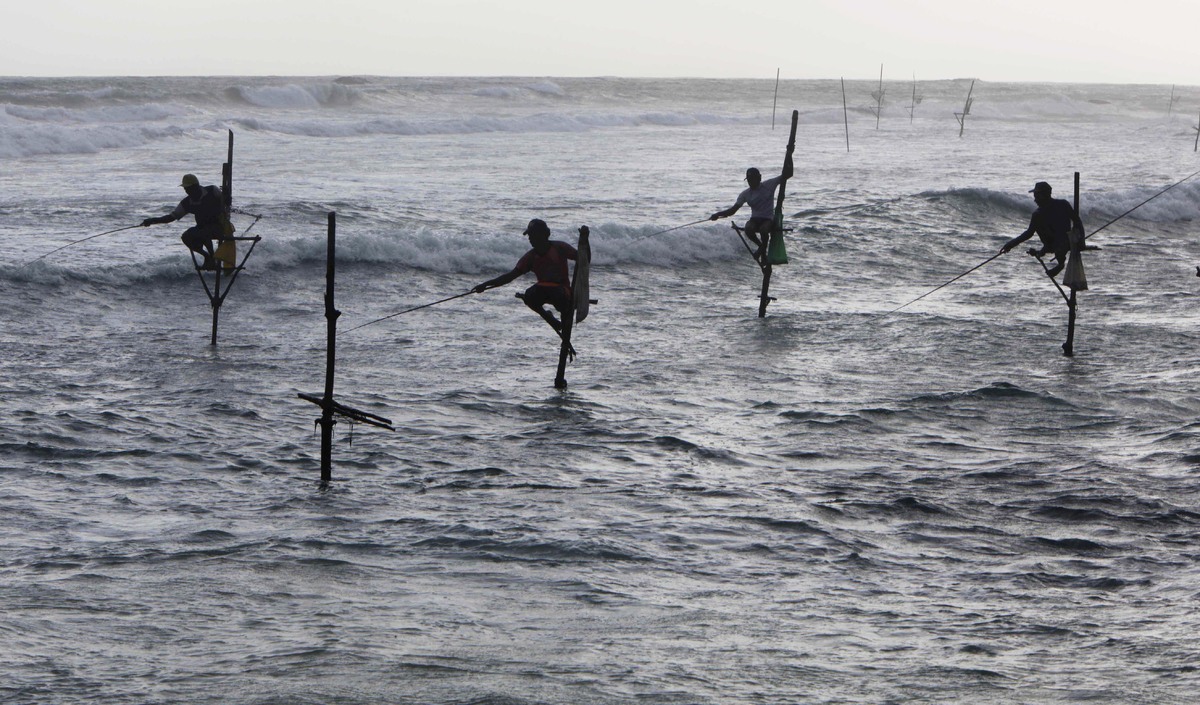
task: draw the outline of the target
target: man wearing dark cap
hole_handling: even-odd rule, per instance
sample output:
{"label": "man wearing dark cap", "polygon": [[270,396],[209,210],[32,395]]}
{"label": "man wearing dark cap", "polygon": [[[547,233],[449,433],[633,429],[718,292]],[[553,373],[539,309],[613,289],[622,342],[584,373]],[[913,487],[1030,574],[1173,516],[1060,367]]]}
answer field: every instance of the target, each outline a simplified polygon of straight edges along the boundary
{"label": "man wearing dark cap", "polygon": [[[572,304],[568,260],[577,260],[577,250],[567,242],[550,240],[550,229],[542,219],[532,219],[524,232],[532,248],[522,257],[511,271],[480,284],[473,288],[474,293],[480,293],[488,289],[505,285],[526,273],[533,272],[538,281],[527,289],[523,297],[526,305],[540,315],[557,331],[562,331],[562,323],[544,306],[550,304],[565,316],[571,309]],[[581,236],[588,234],[588,226],[581,226],[580,231]]]}
{"label": "man wearing dark cap", "polygon": [[1052,198],[1052,187],[1046,182],[1037,182],[1031,192],[1038,207],[1032,215],[1029,227],[1021,234],[1007,242],[1000,250],[1005,254],[1037,233],[1042,243],[1042,249],[1029,249],[1029,254],[1039,258],[1048,253],[1054,254],[1055,264],[1048,271],[1049,276],[1054,277],[1062,270],[1067,261],[1067,256],[1071,248],[1070,234],[1073,226],[1077,233],[1076,241],[1083,243],[1084,231],[1081,220],[1070,203],[1065,200]]}
{"label": "man wearing dark cap", "polygon": [[763,181],[759,169],[752,167],[747,169],[745,179],[749,187],[741,192],[733,206],[713,214],[708,218],[712,221],[731,216],[747,203],[751,206],[751,218],[745,223],[743,231],[756,246],[755,258],[761,260],[765,250],[774,221],[774,196],[777,187],[793,175],[793,164],[790,150],[786,155],[783,170],[780,176]]}
{"label": "man wearing dark cap", "polygon": [[225,216],[221,189],[214,185],[201,187],[198,178],[191,174],[184,174],[181,184],[187,194],[169,215],[142,220],[141,226],[146,227],[156,224],[173,222],[190,213],[194,215],[196,225],[183,233],[181,239],[190,250],[203,257],[202,269],[209,270],[216,269],[212,240],[224,237]]}

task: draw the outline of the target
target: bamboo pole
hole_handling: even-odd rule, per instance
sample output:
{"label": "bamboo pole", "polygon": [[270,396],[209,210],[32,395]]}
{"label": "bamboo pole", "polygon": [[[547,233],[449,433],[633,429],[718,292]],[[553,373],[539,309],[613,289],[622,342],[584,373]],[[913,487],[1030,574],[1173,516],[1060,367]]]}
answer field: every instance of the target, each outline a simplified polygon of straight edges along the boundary
{"label": "bamboo pole", "polygon": [[848,111],[846,99],[846,94],[844,82],[844,76],[841,80],[843,102],[844,116],[845,132],[847,153],[850,151],[850,146],[848,124]]}
{"label": "bamboo pole", "polygon": [[777,68],[777,74],[774,94],[772,114],[772,132],[775,126],[775,121],[780,74],[780,68]]}
{"label": "bamboo pole", "polygon": [[879,83],[878,89],[874,96],[877,103],[875,112],[877,117],[876,130],[879,130],[884,94],[882,83],[883,75],[883,64],[881,64]]}
{"label": "bamboo pole", "polygon": [[[1064,355],[1069,357],[1073,356],[1073,343],[1075,330],[1077,307],[1077,294],[1076,290],[1072,285],[1067,305],[1068,303],[1068,328],[1066,341],[1062,347]],[[1074,172],[1074,192],[1073,205],[1076,217],[1078,217],[1080,208],[1080,172]]]}
{"label": "bamboo pole", "polygon": [[[762,267],[763,279],[760,294],[759,317],[764,319],[768,305],[771,300],[769,289],[772,273],[772,266],[769,259],[771,247],[771,240],[776,237],[783,238],[782,226],[783,206],[786,191],[787,179],[780,183],[771,231],[763,243]],[[786,149],[787,158],[791,157],[794,151],[798,119],[798,110],[793,110],[791,118],[790,136]]]}
{"label": "bamboo pole", "polygon": [[331,479],[333,426],[335,426],[333,394],[336,364],[336,323],[340,314],[335,305],[336,212],[329,212],[327,222],[327,253],[325,311],[327,327],[326,369],[321,421],[321,483],[328,483]]}
{"label": "bamboo pole", "polygon": [[965,102],[963,112],[954,114],[960,125],[960,130],[959,137],[962,138],[965,127],[965,117],[970,114],[970,110],[972,102],[972,96],[975,80],[972,80],[967,97]]}
{"label": "bamboo pole", "polygon": [[[227,223],[231,215],[232,189],[233,145],[234,139],[232,130],[228,130],[228,137],[227,161],[222,165],[222,206]],[[210,294],[210,303],[212,307],[212,323],[210,345],[215,346],[217,342],[219,315],[220,309],[225,297],[222,291],[221,284],[223,267],[217,263],[213,290]],[[217,260],[214,256],[214,265]],[[224,232],[220,236],[224,238]]]}

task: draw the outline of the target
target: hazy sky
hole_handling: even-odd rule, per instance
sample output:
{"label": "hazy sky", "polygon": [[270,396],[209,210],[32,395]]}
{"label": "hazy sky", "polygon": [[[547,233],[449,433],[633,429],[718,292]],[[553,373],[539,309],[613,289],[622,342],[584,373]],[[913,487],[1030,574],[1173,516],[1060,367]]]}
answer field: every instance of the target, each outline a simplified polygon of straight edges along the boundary
{"label": "hazy sky", "polygon": [[1092,0],[679,0],[323,0],[0,0],[0,76],[142,75],[439,75],[773,77],[777,68],[789,78],[874,78],[884,63],[886,79],[976,77],[985,80],[1185,84],[1200,85],[1200,0],[1144,0],[1135,3]]}

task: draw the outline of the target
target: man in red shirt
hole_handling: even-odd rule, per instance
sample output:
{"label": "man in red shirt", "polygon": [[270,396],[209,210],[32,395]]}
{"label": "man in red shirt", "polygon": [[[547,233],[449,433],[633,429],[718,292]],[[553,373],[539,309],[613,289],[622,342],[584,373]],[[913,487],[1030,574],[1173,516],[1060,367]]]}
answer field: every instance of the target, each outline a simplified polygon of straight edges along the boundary
{"label": "man in red shirt", "polygon": [[[524,232],[532,247],[518,262],[511,271],[480,284],[473,288],[474,293],[480,293],[488,289],[506,285],[529,271],[536,275],[538,281],[527,289],[523,297],[526,305],[540,315],[557,331],[562,332],[562,322],[544,307],[548,303],[565,316],[571,311],[572,304],[568,260],[577,260],[577,250],[567,242],[550,240],[550,230],[542,219],[532,219]],[[581,236],[589,233],[586,225],[580,228]]]}

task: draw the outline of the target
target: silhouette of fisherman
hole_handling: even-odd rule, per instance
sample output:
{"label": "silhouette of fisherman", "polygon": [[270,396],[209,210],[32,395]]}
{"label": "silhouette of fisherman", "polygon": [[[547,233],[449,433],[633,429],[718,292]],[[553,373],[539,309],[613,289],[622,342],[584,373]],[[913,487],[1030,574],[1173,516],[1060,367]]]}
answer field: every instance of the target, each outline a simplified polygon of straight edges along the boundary
{"label": "silhouette of fisherman", "polygon": [[751,207],[751,218],[746,221],[743,231],[756,247],[754,254],[755,260],[762,261],[774,221],[774,198],[777,187],[793,175],[793,165],[792,156],[789,151],[786,156],[782,173],[776,177],[763,181],[759,170],[754,167],[747,169],[745,179],[749,187],[740,193],[734,205],[727,209],[712,214],[708,220],[714,221],[734,215],[747,202]]}
{"label": "silhouette of fisherman", "polygon": [[[541,316],[552,327],[561,334],[563,329],[563,323],[544,307],[548,304],[552,306],[564,317],[570,314],[573,304],[567,260],[577,260],[577,249],[567,242],[550,239],[551,231],[543,220],[534,218],[530,221],[523,234],[527,236],[532,249],[523,255],[511,271],[475,286],[472,290],[476,293],[508,284],[524,274],[531,272],[537,277],[537,282],[528,288],[522,297],[526,305]],[[581,226],[580,236],[589,234],[588,226]]]}
{"label": "silhouette of fisherman", "polygon": [[1066,200],[1052,198],[1052,187],[1046,182],[1037,182],[1031,192],[1038,207],[1031,216],[1029,227],[1021,234],[1007,242],[1000,250],[1005,254],[1037,233],[1042,243],[1042,249],[1029,248],[1028,254],[1040,258],[1049,253],[1055,257],[1054,266],[1047,270],[1048,275],[1053,278],[1065,267],[1071,247],[1080,248],[1085,237],[1083,225],[1071,204]]}
{"label": "silhouette of fisherman", "polygon": [[214,270],[216,266],[214,257],[213,240],[223,238],[226,234],[226,220],[221,189],[216,185],[201,186],[197,177],[191,174],[185,174],[182,178],[181,185],[185,190],[187,196],[179,202],[172,212],[164,216],[144,219],[140,226],[145,227],[157,224],[173,222],[182,218],[189,213],[194,215],[196,224],[182,234],[181,239],[190,250],[203,257],[202,270]]}

